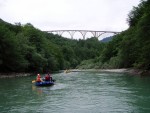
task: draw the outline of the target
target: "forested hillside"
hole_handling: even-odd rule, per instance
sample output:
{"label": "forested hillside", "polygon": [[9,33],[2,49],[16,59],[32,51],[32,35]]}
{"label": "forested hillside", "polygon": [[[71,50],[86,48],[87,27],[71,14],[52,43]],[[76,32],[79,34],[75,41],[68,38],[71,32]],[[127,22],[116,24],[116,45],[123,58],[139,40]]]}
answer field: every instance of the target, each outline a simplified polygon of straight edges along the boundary
{"label": "forested hillside", "polygon": [[92,59],[100,55],[104,47],[103,43],[99,42],[97,38],[93,38],[85,40],[73,40],[61,37],[61,36],[50,34],[39,30],[29,23],[22,25],[20,23],[16,23],[15,25],[10,24],[2,20],[0,20],[0,72],[43,72],[54,71],[69,68],[75,68],[81,61],[89,59]]}
{"label": "forested hillside", "polygon": [[150,0],[142,0],[140,4],[136,7],[134,7],[128,15],[127,21],[129,25],[129,28],[113,38],[113,40],[108,43],[102,53],[98,58],[91,60],[82,62],[79,67],[82,68],[86,68],[90,61],[90,68],[128,68],[132,67],[133,68],[137,68],[146,70],[150,70]]}
{"label": "forested hillside", "polygon": [[103,39],[99,41],[103,42],[108,42],[112,40],[113,36],[109,36],[111,37],[106,37]]}

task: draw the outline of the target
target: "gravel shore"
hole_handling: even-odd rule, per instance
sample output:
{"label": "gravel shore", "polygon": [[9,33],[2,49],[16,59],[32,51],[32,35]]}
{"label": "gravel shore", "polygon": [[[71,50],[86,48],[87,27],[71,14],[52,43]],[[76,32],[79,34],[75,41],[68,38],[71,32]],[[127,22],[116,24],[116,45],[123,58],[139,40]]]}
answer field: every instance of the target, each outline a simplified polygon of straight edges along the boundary
{"label": "gravel shore", "polygon": [[81,72],[86,71],[92,71],[105,72],[109,72],[122,73],[127,73],[133,75],[147,76],[150,76],[150,71],[146,70],[132,69],[80,69],[82,70],[78,69],[74,69],[70,71],[74,72],[78,72],[83,71]]}

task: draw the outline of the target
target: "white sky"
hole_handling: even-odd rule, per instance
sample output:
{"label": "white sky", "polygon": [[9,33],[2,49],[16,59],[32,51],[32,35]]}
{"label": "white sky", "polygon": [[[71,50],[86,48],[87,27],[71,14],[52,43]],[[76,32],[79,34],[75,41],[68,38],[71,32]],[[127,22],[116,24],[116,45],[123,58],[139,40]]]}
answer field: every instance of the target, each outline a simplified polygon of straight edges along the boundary
{"label": "white sky", "polygon": [[31,23],[33,25],[37,28],[41,30],[76,30],[80,29],[85,30],[95,30],[102,31],[106,30],[113,31],[122,31],[127,29],[128,25],[126,20],[130,11],[132,10],[133,6],[137,6],[139,4],[140,0],[0,0],[0,18],[8,22],[13,24],[17,22],[21,22],[21,24]]}

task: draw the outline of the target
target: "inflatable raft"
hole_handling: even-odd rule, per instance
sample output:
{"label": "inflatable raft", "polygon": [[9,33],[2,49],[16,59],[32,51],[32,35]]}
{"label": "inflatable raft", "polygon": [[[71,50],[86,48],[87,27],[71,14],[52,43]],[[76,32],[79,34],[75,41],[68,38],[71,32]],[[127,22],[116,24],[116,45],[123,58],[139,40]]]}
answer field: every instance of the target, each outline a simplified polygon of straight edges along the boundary
{"label": "inflatable raft", "polygon": [[35,82],[35,85],[38,86],[50,86],[54,85],[54,81],[44,81],[42,82]]}

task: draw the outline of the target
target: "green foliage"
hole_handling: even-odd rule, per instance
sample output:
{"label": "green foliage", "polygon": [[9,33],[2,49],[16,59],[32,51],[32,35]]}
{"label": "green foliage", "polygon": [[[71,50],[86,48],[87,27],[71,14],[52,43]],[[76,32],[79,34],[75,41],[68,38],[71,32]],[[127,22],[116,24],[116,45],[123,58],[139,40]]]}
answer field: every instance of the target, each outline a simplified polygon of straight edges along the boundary
{"label": "green foliage", "polygon": [[[134,7],[132,11],[130,12],[128,16],[128,20],[127,20],[130,26],[126,31],[124,31],[118,35],[116,35],[113,39],[113,40],[106,44],[106,45],[99,57],[98,57],[90,63],[95,65],[94,68],[129,68],[131,67],[143,69],[150,70],[150,26],[150,0],[142,0],[138,7]],[[83,61],[83,67],[90,65],[88,61],[84,62]],[[82,66],[82,65],[79,66],[81,66],[80,69]]]}
{"label": "green foliage", "polygon": [[4,72],[11,71],[15,71],[17,72],[21,70],[24,70],[26,63],[26,61],[22,58],[21,49],[17,46],[19,46],[19,44],[15,35],[15,33],[10,31],[7,27],[2,24],[1,26],[0,24],[0,62],[1,60],[0,67],[0,71]]}
{"label": "green foliage", "polygon": [[103,51],[101,55],[101,60],[104,64],[104,62],[108,62],[111,58],[112,57],[113,57],[117,56],[121,45],[120,44],[122,40],[122,36],[124,35],[120,34],[122,35],[118,35],[113,38],[113,40],[108,43]]}
{"label": "green foliage", "polygon": [[95,64],[93,63],[93,59],[89,59],[91,60],[86,60],[82,61],[80,65],[77,66],[77,68],[82,69],[90,69],[94,68]]}
{"label": "green foliage", "polygon": [[17,23],[14,25],[7,23],[2,20],[0,20],[0,50],[0,72],[45,72],[54,71],[62,69],[74,68],[78,65],[79,65],[82,60],[94,58],[98,56],[102,51],[104,47],[104,44],[99,42],[98,39],[94,38],[89,39],[85,40],[73,40],[64,38],[60,36],[51,34],[44,32],[41,31],[35,28],[32,24],[28,23],[24,25]]}
{"label": "green foliage", "polygon": [[135,25],[139,23],[138,22],[141,18],[145,11],[145,7],[146,3],[145,1],[141,1],[141,2],[138,7],[133,7],[132,11],[129,13],[128,18],[127,20],[130,26],[132,27],[133,26],[137,26]]}
{"label": "green foliage", "polygon": [[[102,61],[105,62],[109,62],[108,64],[113,66],[113,67],[115,68],[119,68],[123,67],[125,68],[134,67],[144,69],[150,69],[150,52],[149,54],[150,46],[150,11],[150,0],[146,0],[148,1],[141,1],[141,3],[137,6],[139,7],[134,7],[130,14],[129,15],[129,21],[128,21],[130,26],[129,29],[123,32],[115,38],[113,38],[113,41],[112,41],[108,44],[106,49],[104,49],[104,53],[100,56],[102,56]],[[119,36],[121,40],[118,42],[114,40],[116,40],[118,36]],[[117,63],[118,67],[112,65],[115,63],[113,62]],[[117,60],[116,58],[118,58],[118,62]],[[114,58],[116,59],[113,59]]]}

